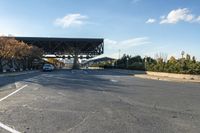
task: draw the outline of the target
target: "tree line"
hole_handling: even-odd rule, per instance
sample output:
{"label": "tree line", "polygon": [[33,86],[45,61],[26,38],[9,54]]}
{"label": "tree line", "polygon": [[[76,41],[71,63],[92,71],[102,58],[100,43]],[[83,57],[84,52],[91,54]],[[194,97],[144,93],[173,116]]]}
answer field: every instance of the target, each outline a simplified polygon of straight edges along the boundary
{"label": "tree line", "polygon": [[25,70],[26,69],[36,68],[39,67],[35,64],[40,61],[41,61],[43,53],[43,51],[37,47],[35,46],[29,45],[23,42],[19,41],[16,40],[16,39],[8,37],[0,37],[0,71],[2,71],[3,70],[5,66],[7,66],[11,69],[19,70],[21,69]]}
{"label": "tree line", "polygon": [[200,74],[200,62],[196,60],[196,59],[193,55],[192,57],[188,54],[186,54],[182,52],[182,58],[178,58],[178,59],[173,56],[172,56],[168,59],[166,54],[161,53],[156,55],[155,59],[150,57],[146,57],[142,58],[142,57],[138,55],[133,57],[129,55],[123,55],[121,59],[119,59],[116,61],[114,66],[110,63],[106,63],[100,64],[100,67],[109,68],[131,69],[134,70],[142,70],[160,72],[176,73],[181,74]]}

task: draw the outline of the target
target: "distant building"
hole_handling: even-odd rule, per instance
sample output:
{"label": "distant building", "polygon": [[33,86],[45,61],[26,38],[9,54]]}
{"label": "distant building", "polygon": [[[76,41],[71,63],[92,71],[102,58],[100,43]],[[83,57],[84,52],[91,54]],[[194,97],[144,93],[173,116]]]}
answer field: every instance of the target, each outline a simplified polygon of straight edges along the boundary
{"label": "distant building", "polygon": [[98,64],[108,63],[112,64],[110,63],[114,64],[116,60],[116,59],[108,57],[102,57],[104,58],[93,59],[88,61],[84,61],[84,63],[81,63],[85,66],[90,66]]}

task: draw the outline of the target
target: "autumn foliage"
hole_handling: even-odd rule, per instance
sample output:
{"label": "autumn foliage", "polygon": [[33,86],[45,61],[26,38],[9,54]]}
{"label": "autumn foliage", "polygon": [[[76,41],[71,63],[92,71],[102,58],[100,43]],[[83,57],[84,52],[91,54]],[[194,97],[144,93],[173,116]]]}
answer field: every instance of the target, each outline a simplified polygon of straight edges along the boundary
{"label": "autumn foliage", "polygon": [[2,70],[4,66],[8,66],[13,69],[14,65],[16,69],[25,69],[34,67],[34,61],[36,60],[40,60],[42,56],[43,53],[42,50],[34,46],[28,45],[26,43],[18,41],[13,38],[7,37],[0,37],[0,70]]}

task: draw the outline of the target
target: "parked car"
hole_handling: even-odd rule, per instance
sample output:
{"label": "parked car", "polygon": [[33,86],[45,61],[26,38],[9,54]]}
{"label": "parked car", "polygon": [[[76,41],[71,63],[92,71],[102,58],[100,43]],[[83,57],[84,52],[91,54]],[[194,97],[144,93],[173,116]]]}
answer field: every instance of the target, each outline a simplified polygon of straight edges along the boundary
{"label": "parked car", "polygon": [[54,70],[54,66],[51,64],[44,64],[43,69],[43,71],[53,71]]}

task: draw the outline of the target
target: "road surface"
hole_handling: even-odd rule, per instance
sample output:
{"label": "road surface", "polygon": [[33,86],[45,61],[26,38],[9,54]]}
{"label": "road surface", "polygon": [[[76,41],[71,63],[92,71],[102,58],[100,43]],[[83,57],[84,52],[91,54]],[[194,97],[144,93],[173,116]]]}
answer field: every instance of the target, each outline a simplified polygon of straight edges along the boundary
{"label": "road surface", "polygon": [[3,133],[11,132],[34,133],[200,133],[200,84],[194,83],[180,83],[141,79],[130,76],[127,71],[111,70],[59,70],[61,71],[47,72],[39,72],[31,74],[16,76],[0,77],[0,132]]}

